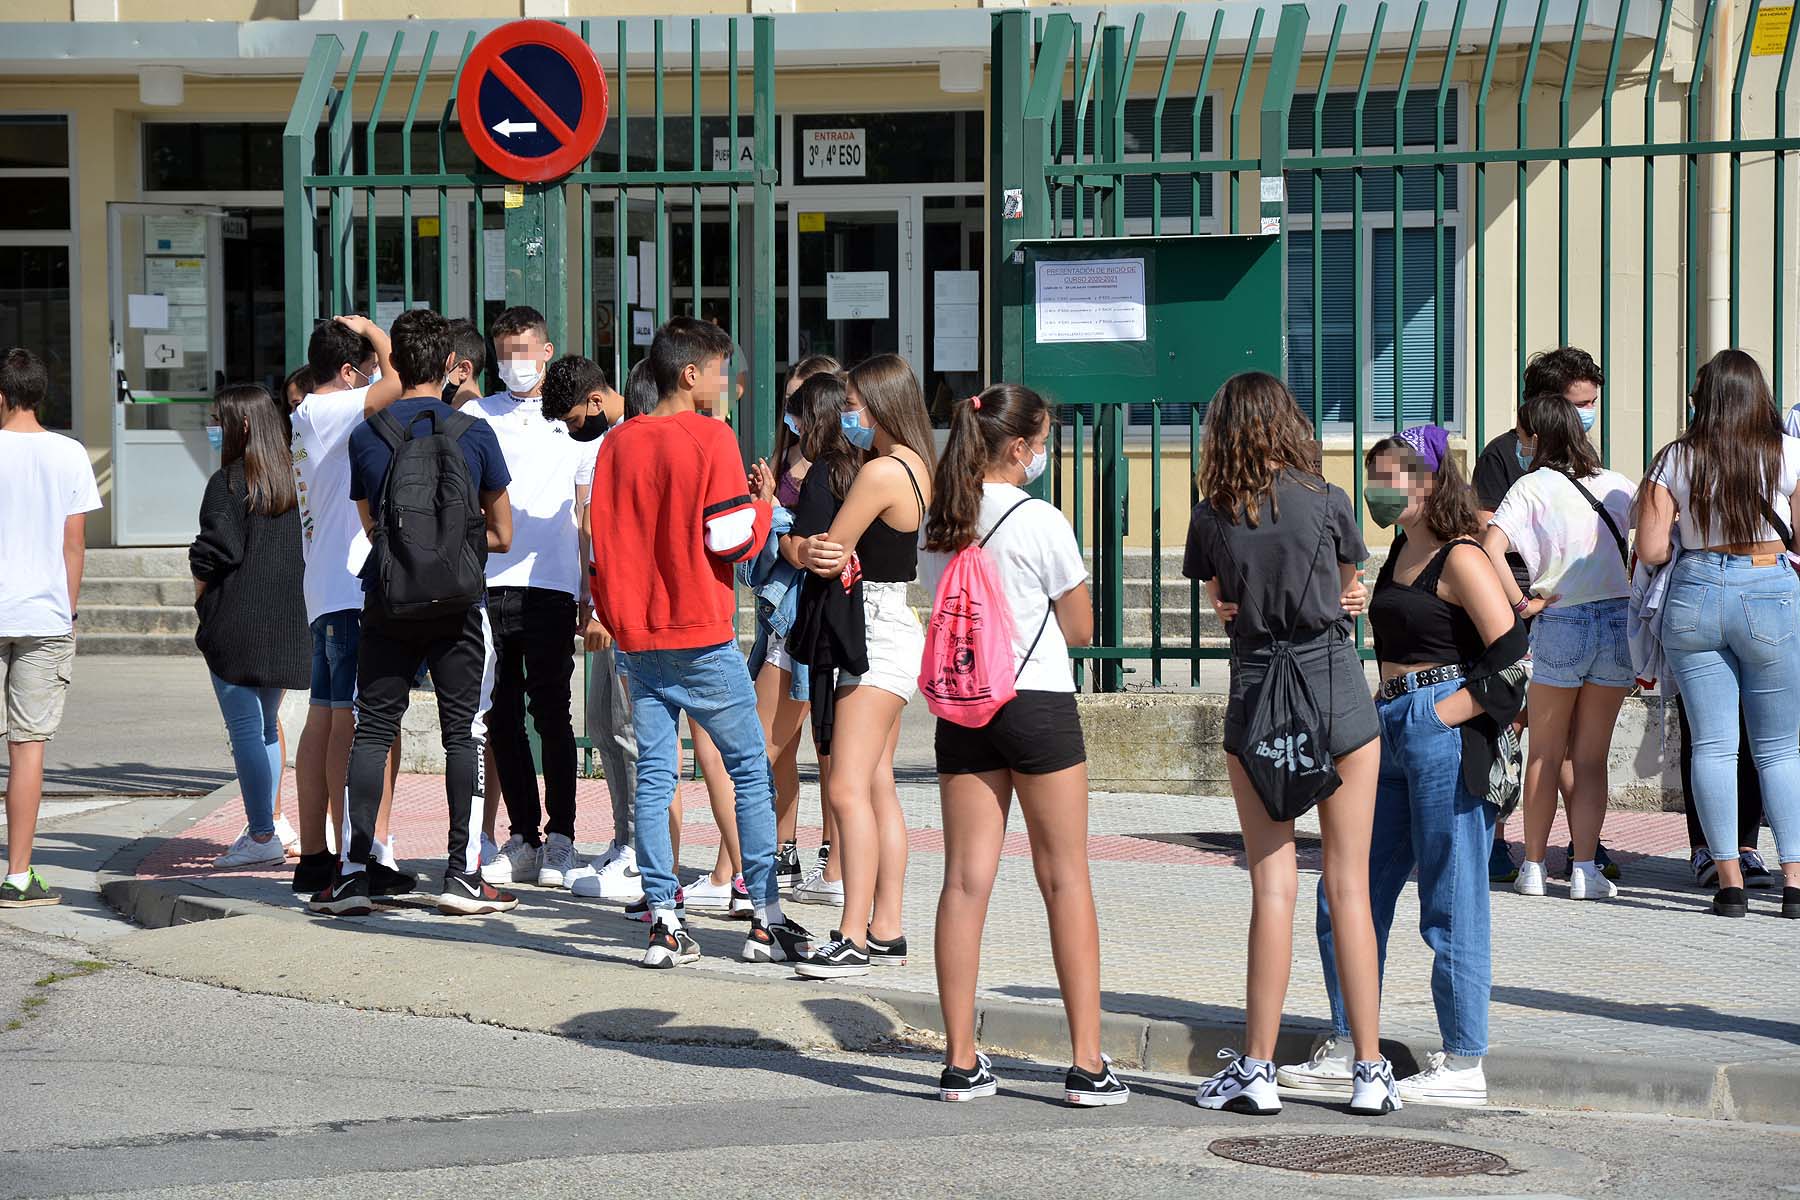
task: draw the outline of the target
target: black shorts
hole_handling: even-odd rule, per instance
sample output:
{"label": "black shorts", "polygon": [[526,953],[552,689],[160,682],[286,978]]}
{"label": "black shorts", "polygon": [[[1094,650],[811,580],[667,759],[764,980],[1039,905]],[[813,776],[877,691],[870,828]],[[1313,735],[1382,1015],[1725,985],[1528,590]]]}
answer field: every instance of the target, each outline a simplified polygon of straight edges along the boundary
{"label": "black shorts", "polygon": [[1086,762],[1084,739],[1074,693],[1022,690],[982,728],[969,728],[940,718],[936,724],[935,743],[937,770],[942,775],[978,774],[1001,770],[1030,775],[1047,775]]}
{"label": "black shorts", "polygon": [[[1338,759],[1381,737],[1381,727],[1364,668],[1352,641],[1340,631],[1332,630],[1311,640],[1296,643],[1295,651],[1299,666],[1310,686],[1329,730],[1330,756]],[[1230,672],[1230,688],[1222,741],[1224,751],[1239,756],[1250,714],[1250,698],[1266,673],[1270,654],[1264,649],[1241,651],[1234,649]]]}

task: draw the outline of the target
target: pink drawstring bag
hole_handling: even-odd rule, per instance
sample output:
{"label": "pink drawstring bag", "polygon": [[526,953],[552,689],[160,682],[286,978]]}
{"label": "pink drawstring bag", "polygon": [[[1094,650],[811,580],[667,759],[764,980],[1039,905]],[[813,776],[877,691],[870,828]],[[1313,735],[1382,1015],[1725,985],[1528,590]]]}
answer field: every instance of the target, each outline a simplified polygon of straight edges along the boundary
{"label": "pink drawstring bag", "polygon": [[1022,501],[1010,508],[982,539],[959,550],[951,559],[937,585],[918,682],[931,714],[968,728],[983,728],[1016,694],[1016,683],[1024,664],[1013,667],[1014,626],[1009,604],[993,561],[985,552],[985,545],[1009,516],[1030,500]]}

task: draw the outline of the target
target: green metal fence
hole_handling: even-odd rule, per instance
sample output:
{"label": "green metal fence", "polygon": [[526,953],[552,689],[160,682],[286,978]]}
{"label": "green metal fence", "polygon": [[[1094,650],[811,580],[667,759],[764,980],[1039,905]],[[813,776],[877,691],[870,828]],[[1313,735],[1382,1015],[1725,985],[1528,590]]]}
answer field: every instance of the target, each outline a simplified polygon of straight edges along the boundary
{"label": "green metal fence", "polygon": [[[1364,446],[1374,424],[1457,423],[1476,451],[1489,440],[1489,358],[1510,339],[1515,380],[1532,350],[1569,341],[1573,316],[1607,374],[1616,368],[1617,311],[1634,298],[1641,320],[1641,444],[1625,445],[1615,433],[1613,388],[1602,389],[1600,450],[1608,463],[1630,472],[1679,431],[1652,418],[1657,394],[1678,398],[1710,346],[1766,334],[1777,403],[1794,334],[1786,309],[1787,161],[1800,142],[1787,132],[1787,96],[1800,20],[1781,44],[1766,137],[1743,136],[1753,38],[1763,0],[1751,0],[1732,74],[1721,78],[1711,64],[1723,0],[1695,0],[1692,80],[1664,81],[1674,3],[1622,0],[1604,17],[1580,0],[1558,79],[1540,77],[1550,0],[1523,1],[1517,26],[1497,0],[1484,45],[1465,49],[1470,0],[1422,0],[1393,14],[1380,2],[1368,30],[1346,36],[1347,5],[1337,5],[1328,35],[1307,41],[1321,6],[1217,10],[1198,39],[1184,12],[1176,15],[1159,74],[1135,74],[1145,21],[1084,29],[1067,14],[1002,13],[994,27],[991,273],[997,301],[990,314],[996,376],[1018,377],[1026,344],[1022,241],[1240,231],[1240,189],[1257,176],[1263,228],[1278,227],[1284,260],[1287,376],[1322,437],[1348,452],[1352,495],[1360,494]],[[1203,635],[1200,585],[1186,587],[1187,637],[1167,637],[1163,561],[1162,511],[1192,506],[1205,397],[1139,397],[1123,382],[1065,409],[1052,468],[1056,499],[1070,501],[1095,574],[1096,645],[1074,653],[1095,662],[1101,690],[1125,687],[1126,664],[1148,664],[1148,685],[1165,684],[1165,666],[1228,656],[1222,637]],[[1702,174],[1709,168],[1730,172],[1728,330],[1702,329]],[[1128,437],[1151,449],[1148,634],[1127,636]],[[1768,328],[1745,330],[1745,155],[1772,159],[1769,223],[1751,226],[1771,258],[1749,269],[1766,273]],[[1632,198],[1618,195],[1636,175],[1643,223],[1638,296],[1623,298],[1612,225]],[[1681,271],[1679,366],[1658,353],[1656,271]],[[1507,227],[1514,237],[1516,291],[1510,315],[1489,304],[1490,238]],[[1527,321],[1555,238],[1556,344],[1532,345]],[[1642,140],[1615,137],[1615,97],[1625,73],[1645,77]],[[1528,227],[1527,185],[1555,170],[1557,228]],[[1597,313],[1581,311],[1570,290],[1573,254],[1597,265]],[[1556,88],[1556,136],[1533,141],[1531,118],[1537,85]],[[1706,136],[1703,104],[1729,88],[1730,136]],[[1658,141],[1658,104],[1681,101],[1682,140]],[[1659,166],[1679,173],[1680,213],[1658,211]],[[1162,449],[1186,433],[1186,481],[1168,480]],[[1597,163],[1599,191],[1571,195],[1571,167]],[[1599,136],[1577,136],[1576,99],[1598,108]],[[1431,13],[1451,15],[1439,48],[1422,51]],[[1497,81],[1519,93],[1511,114],[1492,112]],[[1597,220],[1598,246],[1579,244],[1575,216]],[[1260,118],[1253,143],[1241,130],[1250,102]],[[1503,117],[1513,116],[1511,145],[1494,144]],[[1513,188],[1496,196],[1489,187],[1511,167]],[[1172,86],[1184,71],[1195,83],[1185,95]],[[1517,395],[1494,399],[1510,415]],[[1584,67],[1599,81],[1579,88]]]}

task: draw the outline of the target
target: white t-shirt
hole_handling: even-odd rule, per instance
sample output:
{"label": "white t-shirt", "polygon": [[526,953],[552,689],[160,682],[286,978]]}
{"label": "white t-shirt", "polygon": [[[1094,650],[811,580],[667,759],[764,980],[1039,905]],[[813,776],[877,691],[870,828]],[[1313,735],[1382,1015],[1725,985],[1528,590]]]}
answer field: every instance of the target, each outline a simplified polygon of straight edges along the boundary
{"label": "white t-shirt", "polygon": [[291,451],[295,472],[305,568],[303,589],[308,623],[332,612],[363,609],[364,594],[359,574],[370,549],[355,503],[350,498],[350,465],[348,446],[351,434],[364,422],[368,387],[343,391],[308,394],[293,414]]}
{"label": "white t-shirt", "polygon": [[[1019,691],[1075,692],[1066,642],[1050,605],[1087,580],[1088,572],[1069,524],[1058,509],[1048,503],[1035,500],[1007,516],[985,548],[1003,584],[1014,624],[1014,664],[1023,662],[1028,651],[1032,652],[1015,685]],[[1006,514],[1028,496],[1023,490],[1008,484],[986,482],[976,528],[984,535]],[[951,555],[920,549],[919,579],[934,594]]]}
{"label": "white t-shirt", "polygon": [[[1688,514],[1690,501],[1687,453],[1685,447],[1679,445],[1672,448],[1650,479],[1668,489],[1674,499],[1678,516],[1682,519],[1681,540],[1685,549],[1699,549],[1730,544],[1722,529],[1698,528]],[[1776,494],[1767,498],[1775,513],[1792,528],[1793,522],[1790,498],[1800,482],[1800,438],[1784,435],[1779,481]],[[1765,521],[1759,529],[1756,541],[1779,541],[1781,536]]]}
{"label": "white t-shirt", "polygon": [[72,633],[71,607],[63,549],[67,518],[102,507],[87,451],[80,443],[54,432],[31,433],[0,431],[0,637],[59,637]]}
{"label": "white t-shirt", "polygon": [[[1558,608],[1630,596],[1630,583],[1613,533],[1570,479],[1559,471],[1540,469],[1529,472],[1510,487],[1490,523],[1503,531],[1528,567],[1535,595],[1556,598]],[[1630,538],[1630,511],[1634,488],[1628,477],[1603,469],[1581,482],[1604,506],[1621,535]]]}
{"label": "white t-shirt", "polygon": [[512,511],[512,543],[506,554],[489,554],[486,579],[490,587],[534,587],[562,591],[577,597],[581,596],[577,516],[574,510],[574,490],[583,457],[591,473],[594,455],[590,443],[575,442],[562,422],[543,417],[541,398],[518,399],[504,392],[467,403],[462,411],[490,422],[512,478],[507,489]]}

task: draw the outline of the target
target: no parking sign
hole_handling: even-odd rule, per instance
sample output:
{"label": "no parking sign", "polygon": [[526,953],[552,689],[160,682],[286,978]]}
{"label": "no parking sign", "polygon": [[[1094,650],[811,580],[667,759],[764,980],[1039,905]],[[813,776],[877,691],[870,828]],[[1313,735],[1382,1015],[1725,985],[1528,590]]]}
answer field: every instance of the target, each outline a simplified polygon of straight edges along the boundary
{"label": "no parking sign", "polygon": [[570,29],[546,20],[522,20],[502,26],[480,40],[466,63],[456,97],[463,133],[479,160],[504,177],[521,182],[547,182],[572,172],[588,158],[600,138],[609,109],[605,75],[592,48]]}

